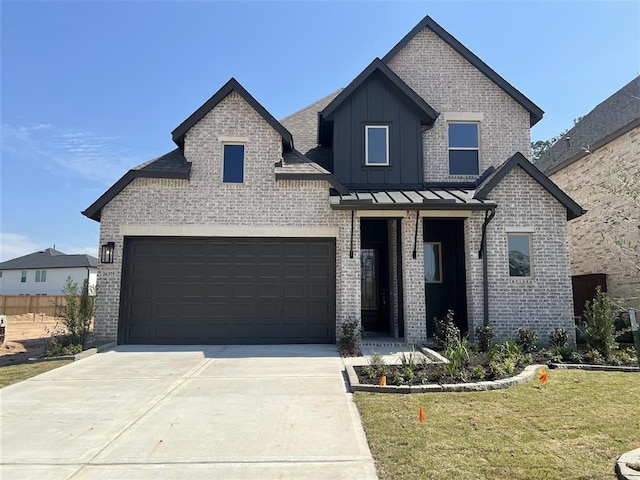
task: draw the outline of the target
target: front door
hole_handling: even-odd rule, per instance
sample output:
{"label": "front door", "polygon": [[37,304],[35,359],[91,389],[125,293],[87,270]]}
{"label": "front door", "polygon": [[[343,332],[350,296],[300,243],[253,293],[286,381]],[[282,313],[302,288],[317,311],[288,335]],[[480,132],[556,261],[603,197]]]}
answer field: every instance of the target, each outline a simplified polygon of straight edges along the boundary
{"label": "front door", "polygon": [[361,304],[362,326],[364,331],[383,334],[390,334],[390,297],[388,231],[386,219],[361,219]]}
{"label": "front door", "polygon": [[424,219],[424,240],[425,282],[427,322],[427,331],[429,336],[433,336],[435,323],[434,318],[444,318],[449,310],[453,310],[455,322],[462,332],[467,332],[466,283],[464,245],[464,219]]}

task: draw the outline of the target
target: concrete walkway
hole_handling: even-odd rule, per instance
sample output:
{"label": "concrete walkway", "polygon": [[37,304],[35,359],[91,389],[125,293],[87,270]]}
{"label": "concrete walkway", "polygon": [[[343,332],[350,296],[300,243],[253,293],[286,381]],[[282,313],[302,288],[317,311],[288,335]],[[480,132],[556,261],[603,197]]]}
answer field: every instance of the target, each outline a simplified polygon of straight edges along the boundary
{"label": "concrete walkway", "polygon": [[342,363],[333,345],[281,346],[125,347],[90,357],[0,390],[1,419],[0,478],[51,480],[143,479],[263,479],[286,478],[323,479],[376,479],[375,468],[355,405],[345,387]]}

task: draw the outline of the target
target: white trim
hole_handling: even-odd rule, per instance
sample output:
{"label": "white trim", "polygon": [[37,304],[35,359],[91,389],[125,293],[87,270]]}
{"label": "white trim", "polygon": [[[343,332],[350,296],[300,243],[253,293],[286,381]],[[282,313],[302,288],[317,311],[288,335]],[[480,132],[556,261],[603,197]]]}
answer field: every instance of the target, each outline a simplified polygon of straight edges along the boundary
{"label": "white trim", "polygon": [[339,227],[281,227],[235,226],[181,226],[171,226],[153,225],[149,226],[139,225],[120,225],[119,230],[120,236],[181,236],[188,237],[192,236],[209,237],[293,237],[297,238],[310,237],[326,237],[337,238],[339,234]]}
{"label": "white trim", "polygon": [[[365,125],[365,166],[374,166],[372,167],[381,166],[389,166],[389,125]],[[386,138],[386,163],[369,163],[368,148],[368,133],[369,129],[379,129],[384,127]]]}
{"label": "white trim", "polygon": [[532,234],[534,231],[534,227],[532,226],[516,227],[512,227],[506,226],[508,227],[504,227],[504,232],[507,233],[528,233]]}
{"label": "white trim", "polygon": [[[415,217],[416,213],[416,210],[356,210],[356,217],[381,217],[398,218]],[[473,212],[469,210],[420,210],[420,217],[423,218],[431,217],[438,218],[446,217],[465,218],[469,218],[472,216]]]}
{"label": "white trim", "polygon": [[239,144],[243,144],[248,143],[249,140],[248,137],[226,136],[219,136],[218,139],[219,142],[224,143]]}
{"label": "white trim", "polygon": [[476,123],[484,121],[484,113],[468,112],[444,112],[443,115],[444,120],[449,123],[449,122],[470,123]]}

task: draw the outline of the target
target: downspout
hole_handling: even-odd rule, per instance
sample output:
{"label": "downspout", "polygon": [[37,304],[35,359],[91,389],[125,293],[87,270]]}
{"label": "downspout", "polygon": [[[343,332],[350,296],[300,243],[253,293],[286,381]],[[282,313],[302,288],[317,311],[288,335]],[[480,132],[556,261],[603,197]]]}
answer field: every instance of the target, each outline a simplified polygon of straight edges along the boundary
{"label": "downspout", "polygon": [[487,327],[489,323],[488,288],[488,263],[487,258],[486,235],[486,230],[488,225],[495,215],[495,209],[485,211],[485,218],[482,227],[482,232],[481,245],[478,254],[482,261],[483,283],[483,325]]}

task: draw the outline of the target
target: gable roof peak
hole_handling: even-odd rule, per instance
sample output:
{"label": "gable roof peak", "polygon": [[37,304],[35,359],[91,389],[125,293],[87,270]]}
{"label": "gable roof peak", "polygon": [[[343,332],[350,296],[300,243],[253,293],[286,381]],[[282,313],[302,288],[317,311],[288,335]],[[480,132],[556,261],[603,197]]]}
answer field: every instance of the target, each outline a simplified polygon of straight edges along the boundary
{"label": "gable roof peak", "polygon": [[422,113],[423,119],[427,124],[432,124],[439,115],[427,102],[410,87],[377,56],[344,90],[343,90],[322,110],[321,114],[322,118],[327,118],[369,78],[376,72],[380,72],[392,85],[408,99],[413,106]]}
{"label": "gable roof peak", "polygon": [[537,168],[520,152],[516,152],[515,154],[487,176],[483,175],[484,179],[476,189],[474,198],[486,199],[490,192],[516,167],[520,167],[533,179],[560,203],[565,207],[567,214],[567,221],[578,217],[587,212]]}
{"label": "gable roof peak", "polygon": [[239,82],[232,76],[218,91],[177,127],[172,131],[172,139],[180,148],[184,148],[184,139],[188,131],[210,111],[232,92],[236,92],[282,137],[283,147],[287,150],[293,149],[293,138],[289,131],[269,113]]}
{"label": "gable roof peak", "polygon": [[502,89],[526,110],[530,113],[530,127],[534,126],[543,117],[544,111],[536,105],[484,62],[436,22],[431,17],[427,15],[382,58],[383,63],[389,63],[395,56],[402,49],[419,33],[426,28],[433,32],[472,65]]}

